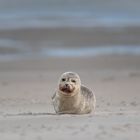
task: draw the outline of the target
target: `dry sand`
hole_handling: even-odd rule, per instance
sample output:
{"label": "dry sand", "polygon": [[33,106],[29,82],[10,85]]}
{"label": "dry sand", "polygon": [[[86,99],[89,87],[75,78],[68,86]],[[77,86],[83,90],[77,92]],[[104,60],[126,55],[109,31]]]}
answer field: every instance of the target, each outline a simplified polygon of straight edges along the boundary
{"label": "dry sand", "polygon": [[[125,140],[140,139],[140,56],[97,56],[99,57],[87,58],[89,57],[81,58],[45,58],[27,59],[12,61],[0,61],[0,140],[41,140],[58,139],[56,140],[74,139],[107,140]],[[61,73],[69,70],[74,71],[80,74],[83,84],[88,85],[95,93],[97,100],[96,114],[80,115],[55,115],[51,101],[51,97],[56,87],[58,79]]]}

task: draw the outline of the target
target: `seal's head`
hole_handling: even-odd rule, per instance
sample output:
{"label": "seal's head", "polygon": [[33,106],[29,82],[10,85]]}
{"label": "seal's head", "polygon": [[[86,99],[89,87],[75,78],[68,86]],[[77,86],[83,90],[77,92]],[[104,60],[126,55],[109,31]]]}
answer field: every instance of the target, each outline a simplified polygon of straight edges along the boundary
{"label": "seal's head", "polygon": [[67,73],[62,74],[60,78],[58,83],[59,93],[65,96],[73,96],[78,93],[79,89],[80,91],[81,83],[79,75],[73,72],[65,72]]}

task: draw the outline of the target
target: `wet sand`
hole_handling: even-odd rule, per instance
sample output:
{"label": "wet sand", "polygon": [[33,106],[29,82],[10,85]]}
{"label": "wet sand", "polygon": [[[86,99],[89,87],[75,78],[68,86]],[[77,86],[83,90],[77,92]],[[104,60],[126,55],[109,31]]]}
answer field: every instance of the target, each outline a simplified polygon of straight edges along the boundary
{"label": "wet sand", "polygon": [[34,28],[26,28],[16,29],[0,30],[0,38],[5,39],[9,39],[17,41],[24,41],[28,43],[28,47],[31,46],[35,48],[44,47],[71,47],[99,46],[114,45],[139,45],[140,43],[140,39],[139,41],[140,35],[140,26],[134,26],[128,25],[130,26],[124,26],[120,27],[118,26],[108,27],[104,26],[88,27],[62,27]]}

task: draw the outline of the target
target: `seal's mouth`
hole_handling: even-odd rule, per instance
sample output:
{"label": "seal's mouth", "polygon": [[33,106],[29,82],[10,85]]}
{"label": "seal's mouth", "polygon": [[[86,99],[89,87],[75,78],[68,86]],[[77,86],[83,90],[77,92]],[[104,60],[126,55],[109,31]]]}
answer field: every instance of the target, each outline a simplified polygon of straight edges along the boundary
{"label": "seal's mouth", "polygon": [[71,85],[65,85],[63,86],[59,85],[59,90],[66,94],[71,94],[75,89],[76,88]]}

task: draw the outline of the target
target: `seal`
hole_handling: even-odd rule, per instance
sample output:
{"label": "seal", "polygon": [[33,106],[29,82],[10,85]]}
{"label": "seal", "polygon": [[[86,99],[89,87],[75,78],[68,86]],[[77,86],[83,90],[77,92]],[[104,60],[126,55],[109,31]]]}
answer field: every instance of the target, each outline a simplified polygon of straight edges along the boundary
{"label": "seal", "polygon": [[73,72],[66,72],[62,74],[58,82],[58,85],[54,95],[52,96],[52,100],[55,112],[58,114],[86,114],[90,113],[95,110],[96,99],[95,96],[92,91],[88,88],[82,85],[81,82],[80,78],[78,74]]}

